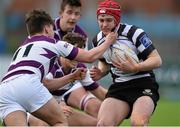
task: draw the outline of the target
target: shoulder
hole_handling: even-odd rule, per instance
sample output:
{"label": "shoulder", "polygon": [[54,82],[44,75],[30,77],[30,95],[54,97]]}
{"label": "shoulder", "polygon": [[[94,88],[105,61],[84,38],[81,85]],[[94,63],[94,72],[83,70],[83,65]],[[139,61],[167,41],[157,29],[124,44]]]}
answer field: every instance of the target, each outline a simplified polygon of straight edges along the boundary
{"label": "shoulder", "polygon": [[139,32],[143,32],[145,31],[141,28],[135,25],[125,24],[127,23],[121,23],[120,27],[118,31],[118,34],[126,36],[131,35],[132,35],[136,32],[138,31]]}

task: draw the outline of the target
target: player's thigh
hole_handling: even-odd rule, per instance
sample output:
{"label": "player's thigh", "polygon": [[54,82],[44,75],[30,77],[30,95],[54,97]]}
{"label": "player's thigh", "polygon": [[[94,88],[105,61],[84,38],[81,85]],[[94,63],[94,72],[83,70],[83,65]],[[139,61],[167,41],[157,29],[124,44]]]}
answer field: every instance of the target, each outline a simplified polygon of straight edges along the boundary
{"label": "player's thigh", "polygon": [[81,100],[87,93],[87,91],[82,87],[80,87],[72,91],[71,92],[71,93],[67,101],[68,104],[74,107],[79,108],[80,108],[80,104]]}
{"label": "player's thigh", "polygon": [[6,126],[27,126],[27,119],[26,112],[22,111],[15,111],[7,115],[3,121]]}
{"label": "player's thigh", "polygon": [[[91,97],[93,98],[89,98],[89,101],[88,99],[84,107],[85,110],[91,112],[95,112],[93,113],[98,114],[99,108],[100,110],[101,102],[101,101],[95,97]],[[96,114],[96,116],[97,116],[97,115]]]}
{"label": "player's thigh", "polygon": [[151,97],[147,96],[141,96],[143,97],[139,97],[135,102],[133,106],[132,115],[130,116],[135,118],[140,117],[150,117],[152,113],[154,110],[155,105],[154,104],[153,99],[152,101]]}
{"label": "player's thigh", "polygon": [[125,102],[114,98],[107,98],[102,102],[98,115],[98,121],[102,121],[102,122],[107,124],[108,125],[118,125],[128,114],[130,110],[128,103]]}
{"label": "player's thigh", "polygon": [[46,104],[36,111],[32,113],[33,115],[37,117],[51,125],[54,125],[56,123],[65,123],[67,122],[63,113],[60,107],[57,102],[54,98],[51,98]]}

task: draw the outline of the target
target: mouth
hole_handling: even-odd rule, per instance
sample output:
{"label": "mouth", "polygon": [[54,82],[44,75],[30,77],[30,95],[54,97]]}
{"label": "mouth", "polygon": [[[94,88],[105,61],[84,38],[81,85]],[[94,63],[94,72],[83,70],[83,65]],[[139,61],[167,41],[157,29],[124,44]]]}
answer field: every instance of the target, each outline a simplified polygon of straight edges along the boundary
{"label": "mouth", "polygon": [[68,24],[73,25],[77,24],[76,23],[76,22],[69,21]]}

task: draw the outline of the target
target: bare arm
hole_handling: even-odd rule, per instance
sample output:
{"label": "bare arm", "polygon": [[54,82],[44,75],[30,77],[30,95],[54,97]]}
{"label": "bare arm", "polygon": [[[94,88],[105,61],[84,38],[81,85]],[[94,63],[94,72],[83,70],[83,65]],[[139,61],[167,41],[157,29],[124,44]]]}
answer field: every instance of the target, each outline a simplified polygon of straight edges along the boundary
{"label": "bare arm", "polygon": [[139,63],[139,65],[138,63],[136,67],[138,71],[145,71],[152,70],[161,66],[162,64],[162,60],[158,52],[156,51],[158,50],[155,50],[152,52],[151,53],[145,61]]}
{"label": "bare arm", "polygon": [[48,79],[46,78],[43,79],[43,83],[47,88],[49,91],[53,91],[58,89],[64,86],[69,83],[74,81],[77,80],[83,79],[85,76],[86,70],[83,69],[85,68],[79,68],[74,72],[59,78]]}
{"label": "bare arm", "polygon": [[101,44],[101,45],[94,48],[88,51],[87,50],[79,49],[78,55],[76,56],[75,60],[83,62],[87,62],[88,63],[93,62],[102,56],[103,54],[109,46],[115,42],[117,37],[117,33],[112,32],[106,36],[106,38],[105,42]]}
{"label": "bare arm", "polygon": [[131,57],[130,59],[127,55],[126,58],[126,60],[124,61],[119,61],[121,60],[115,61],[113,61],[113,65],[118,68],[124,72],[132,72],[147,71],[152,70],[161,66],[162,62],[161,58],[158,52],[156,51],[158,50],[153,50],[155,51],[152,51],[146,60],[142,62],[136,64],[131,61]]}
{"label": "bare arm", "polygon": [[106,75],[107,75],[110,69],[110,67],[107,63],[100,61],[98,63],[98,67],[94,66],[92,66],[91,70],[90,68],[90,72],[91,78],[95,81],[96,81],[100,79]]}

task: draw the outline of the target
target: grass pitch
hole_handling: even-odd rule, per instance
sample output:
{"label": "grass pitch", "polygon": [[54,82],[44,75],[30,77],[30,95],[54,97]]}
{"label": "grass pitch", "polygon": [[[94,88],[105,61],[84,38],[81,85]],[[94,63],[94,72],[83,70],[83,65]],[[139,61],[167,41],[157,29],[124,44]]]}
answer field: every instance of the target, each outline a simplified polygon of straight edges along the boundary
{"label": "grass pitch", "polygon": [[[154,113],[151,118],[150,122],[150,126],[180,126],[180,101],[174,101],[160,100],[158,103],[158,104]],[[129,120],[125,120],[122,124],[121,126],[130,126],[130,122]]]}
{"label": "grass pitch", "polygon": [[[180,101],[172,101],[162,100],[160,101],[159,101],[157,106],[156,109],[156,110],[152,116],[150,122],[150,126],[180,126]],[[125,120],[122,124],[121,126],[130,126],[130,122],[129,120]],[[2,126],[1,119],[0,121],[0,127]]]}

